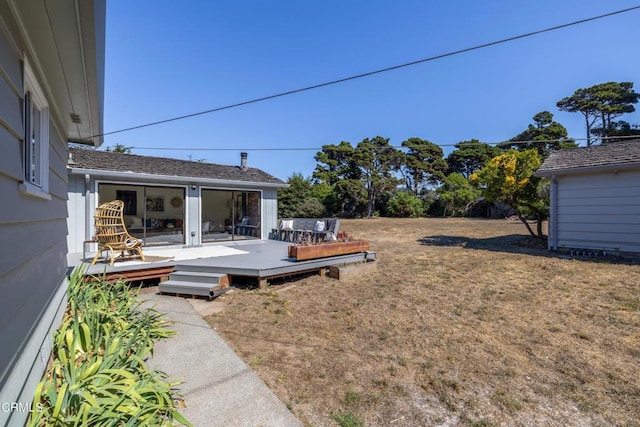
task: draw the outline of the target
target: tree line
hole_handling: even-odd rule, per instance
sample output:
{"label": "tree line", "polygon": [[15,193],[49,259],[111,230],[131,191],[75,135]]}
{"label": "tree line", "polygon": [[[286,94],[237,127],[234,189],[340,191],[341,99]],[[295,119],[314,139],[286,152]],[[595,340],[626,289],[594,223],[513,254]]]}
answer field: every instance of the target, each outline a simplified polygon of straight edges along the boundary
{"label": "tree line", "polygon": [[[417,217],[429,215],[466,216],[478,203],[500,202],[510,209],[522,221],[533,236],[542,237],[542,222],[547,218],[549,209],[548,186],[545,180],[535,177],[534,173],[551,150],[577,147],[576,142],[568,137],[567,128],[554,120],[551,112],[543,111],[534,115],[530,124],[520,133],[507,141],[493,145],[473,139],[456,143],[453,150],[446,158],[441,147],[426,139],[410,138],[402,142],[399,148],[392,146],[389,139],[379,136],[364,139],[355,145],[347,141],[324,145],[314,158],[317,164],[311,178],[295,172],[288,180],[289,188],[279,190],[279,217],[316,217],[320,216],[371,217],[375,215],[398,217]],[[558,110],[579,113],[585,117],[587,145],[598,143],[613,143],[640,134],[639,128],[617,118],[633,111],[640,95],[633,90],[633,82],[609,82],[578,90],[556,103]],[[536,219],[536,226],[533,230],[526,219]]]}

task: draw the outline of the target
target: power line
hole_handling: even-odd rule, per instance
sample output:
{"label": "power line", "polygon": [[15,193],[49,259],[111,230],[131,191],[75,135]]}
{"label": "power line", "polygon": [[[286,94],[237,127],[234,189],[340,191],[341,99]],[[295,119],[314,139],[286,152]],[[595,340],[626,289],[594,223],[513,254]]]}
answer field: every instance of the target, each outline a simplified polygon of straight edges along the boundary
{"label": "power line", "polygon": [[383,73],[415,65],[497,45],[545,33],[593,21],[628,12],[636,9],[640,9],[640,5],[600,15],[523,34],[446,53],[406,63],[335,80],[292,90],[250,100],[180,116],[130,127],[118,130],[95,135],[87,139],[110,135],[185,119],[238,107],[295,94],[341,83]]}
{"label": "power line", "polygon": [[[133,146],[128,148],[139,150],[194,151],[321,151],[323,147],[285,147],[253,148],[211,148],[189,147],[143,147]],[[535,140],[515,141],[486,142],[480,141],[476,143],[470,141],[463,141],[456,143],[448,143],[444,144],[432,143],[440,147],[454,147],[462,143],[467,146],[473,144],[498,146],[503,144],[508,145],[550,143],[576,141],[585,141],[589,138],[562,138],[558,139]],[[631,135],[629,136],[623,136],[601,137],[600,140],[617,139],[640,139],[640,135]],[[405,148],[400,145],[391,145],[391,147],[398,148]]]}

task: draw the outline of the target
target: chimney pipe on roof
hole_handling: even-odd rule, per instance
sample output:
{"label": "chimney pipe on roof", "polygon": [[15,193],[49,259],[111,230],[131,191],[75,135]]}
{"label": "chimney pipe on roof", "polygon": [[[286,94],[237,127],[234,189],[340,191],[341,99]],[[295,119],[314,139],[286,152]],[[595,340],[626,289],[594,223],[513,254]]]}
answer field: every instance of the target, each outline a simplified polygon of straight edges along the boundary
{"label": "chimney pipe on roof", "polygon": [[245,171],[248,169],[247,164],[247,153],[245,152],[241,152],[241,168],[244,172]]}

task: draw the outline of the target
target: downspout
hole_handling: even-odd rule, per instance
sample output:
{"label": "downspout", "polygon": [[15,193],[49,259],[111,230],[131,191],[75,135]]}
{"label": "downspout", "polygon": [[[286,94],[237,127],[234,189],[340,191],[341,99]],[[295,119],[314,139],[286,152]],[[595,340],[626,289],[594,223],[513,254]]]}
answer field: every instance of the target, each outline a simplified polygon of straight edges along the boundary
{"label": "downspout", "polygon": [[91,222],[90,224],[91,206],[90,200],[91,188],[90,186],[91,182],[89,173],[84,175],[85,181],[85,236],[85,240],[92,240],[91,231]]}

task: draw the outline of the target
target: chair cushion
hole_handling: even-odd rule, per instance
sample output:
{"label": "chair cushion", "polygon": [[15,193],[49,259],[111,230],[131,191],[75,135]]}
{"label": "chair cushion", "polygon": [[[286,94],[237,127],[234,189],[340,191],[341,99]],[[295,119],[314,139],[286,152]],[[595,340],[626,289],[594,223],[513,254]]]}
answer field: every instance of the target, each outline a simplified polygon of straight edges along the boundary
{"label": "chair cushion", "polygon": [[315,222],[314,231],[317,232],[323,232],[325,229],[325,221],[319,220]]}
{"label": "chair cushion", "polygon": [[293,230],[293,226],[294,220],[282,220],[281,228],[284,230]]}
{"label": "chair cushion", "polygon": [[134,216],[131,217],[131,222],[129,226],[132,228],[142,228],[143,226],[142,222],[142,218]]}
{"label": "chair cushion", "polygon": [[136,247],[140,245],[142,241],[134,238],[135,239],[129,239],[125,242],[125,246],[128,248],[132,248]]}

